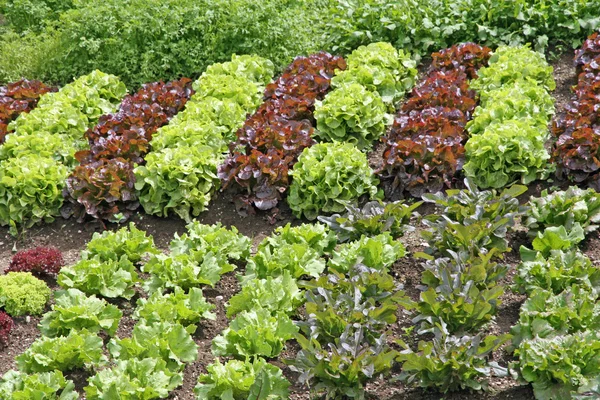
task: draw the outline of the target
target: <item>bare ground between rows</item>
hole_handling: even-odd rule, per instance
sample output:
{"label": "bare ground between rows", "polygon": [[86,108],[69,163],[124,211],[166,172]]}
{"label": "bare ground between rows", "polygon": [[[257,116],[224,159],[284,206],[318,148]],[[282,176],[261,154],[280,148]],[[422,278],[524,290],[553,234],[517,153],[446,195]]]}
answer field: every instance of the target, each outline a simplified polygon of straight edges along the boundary
{"label": "bare ground between rows", "polygon": [[[74,221],[58,218],[55,222],[34,227],[17,240],[9,235],[7,228],[0,228],[0,274],[8,265],[14,251],[39,246],[55,246],[62,251],[68,264],[74,263],[94,232],[104,230],[99,224],[80,224]],[[229,324],[225,314],[224,303],[240,289],[234,273],[228,273],[215,287],[203,290],[207,300],[215,304],[217,317],[215,321],[202,321],[195,335],[195,340],[199,347],[199,359],[185,368],[183,385],[170,395],[169,399],[194,400],[193,389],[200,374],[206,372],[206,366],[214,361],[210,348],[211,340]],[[373,399],[404,400],[472,400],[476,399],[497,400],[528,400],[534,398],[530,386],[522,386],[510,378],[491,378],[490,391],[486,393],[473,393],[465,391],[445,395],[420,389],[414,389],[388,379],[375,379],[367,386],[368,398]],[[197,218],[200,222],[209,224],[220,222],[226,226],[235,226],[243,234],[252,238],[255,246],[274,229],[289,222],[296,223],[288,208],[284,204],[274,217],[270,212],[242,217],[236,212],[230,196],[219,194],[208,209]],[[37,324],[40,318],[16,318],[9,348],[0,349],[0,375],[16,366],[14,358],[27,349],[39,335]],[[170,241],[175,233],[185,232],[185,221],[173,218],[159,218],[138,213],[132,219],[138,227],[153,236],[158,247],[166,251]],[[486,332],[492,334],[507,333],[518,320],[519,308],[525,298],[508,290],[501,298],[502,304],[495,320],[486,328]],[[557,88],[554,93],[557,111],[561,111],[571,96],[570,87],[576,83],[571,53],[562,56],[553,63]],[[409,255],[395,263],[390,272],[404,287],[405,292],[414,299],[418,298],[420,278],[422,270],[419,261]],[[293,358],[298,350],[298,345],[292,341],[279,359],[271,361],[282,368],[292,383],[290,400],[309,399],[309,391],[298,383],[297,374],[293,372],[281,361],[285,358]],[[519,257],[518,248],[529,241],[523,232],[516,232],[510,236],[511,251],[506,257],[506,261],[513,269],[506,279],[506,284],[510,284]],[[417,340],[413,337],[406,337],[404,329],[412,325],[410,316],[405,310],[398,310],[398,322],[390,327],[395,337],[403,336],[415,349]],[[136,299],[119,305],[125,310],[117,334],[120,338],[129,336],[135,323],[131,316]],[[600,240],[596,234],[586,242],[584,249],[593,261],[600,262]],[[421,251],[422,247],[418,227],[416,231],[406,236],[402,239],[409,252]],[[79,371],[68,375],[74,381],[80,394],[89,374]],[[538,195],[550,183],[538,183],[531,186],[521,200],[525,201],[530,195]],[[506,366],[512,357],[502,349],[493,354],[493,359]],[[373,165],[381,160],[381,151],[372,153],[370,161]],[[435,209],[429,205],[424,205],[419,211],[423,214],[434,213]],[[49,282],[53,288],[57,289],[55,282]],[[107,226],[112,230],[117,226]]]}

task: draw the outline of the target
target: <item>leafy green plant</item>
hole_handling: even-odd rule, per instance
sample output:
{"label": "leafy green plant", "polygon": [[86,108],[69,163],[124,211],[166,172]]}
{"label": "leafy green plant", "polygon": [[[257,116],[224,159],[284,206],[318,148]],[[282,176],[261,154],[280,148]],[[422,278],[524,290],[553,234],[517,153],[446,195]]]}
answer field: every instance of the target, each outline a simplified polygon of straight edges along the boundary
{"label": "leafy green plant", "polygon": [[306,288],[306,320],[297,323],[306,336],[318,339],[322,343],[332,343],[344,333],[349,326],[361,327],[365,330],[361,333],[373,344],[373,339],[382,333],[387,325],[395,322],[398,304],[409,305],[409,301],[404,298],[404,292],[397,288],[393,278],[388,274],[379,270],[372,269],[360,264],[356,264],[345,274],[333,272],[314,281],[302,283]]}
{"label": "leafy green plant", "polygon": [[256,278],[246,281],[243,285],[240,292],[235,295],[229,300],[227,308],[227,317],[229,318],[244,311],[250,311],[254,309],[262,308],[274,314],[281,312],[290,315],[295,313],[304,300],[301,291],[289,272],[285,271],[282,275],[275,277],[269,276],[265,279],[260,279]]}
{"label": "leafy green plant", "polygon": [[197,328],[196,324],[202,319],[207,319],[212,320],[216,319],[216,315],[211,311],[215,309],[215,306],[207,302],[204,297],[201,289],[191,287],[187,293],[179,287],[175,287],[174,293],[162,294],[159,292],[155,292],[147,299],[141,298],[137,300],[137,306],[132,317],[146,321],[149,324],[164,322],[168,322],[177,323],[185,327],[187,332],[193,334]]}
{"label": "leafy green plant", "polygon": [[174,213],[187,222],[191,221],[192,217],[196,217],[208,206],[213,192],[219,188],[221,182],[217,177],[217,167],[220,161],[219,156],[213,149],[207,146],[201,147],[183,147],[164,149],[157,152],[150,152],[146,158],[146,165],[135,168],[136,180],[135,187],[139,194],[139,202],[148,214],[164,216]]}
{"label": "leafy green plant", "polygon": [[575,186],[571,186],[565,191],[557,191],[549,194],[547,190],[543,190],[539,197],[531,197],[529,202],[530,208],[527,214],[526,226],[531,230],[529,232],[535,233],[548,227],[552,226],[556,227],[563,226],[568,230],[572,230],[574,223],[579,223],[586,234],[595,231],[599,227],[598,222],[600,222],[600,196],[594,189],[581,189]]}
{"label": "leafy green plant", "polygon": [[30,272],[10,272],[4,275],[0,275],[0,305],[9,315],[14,316],[41,314],[50,298],[52,292],[45,282],[35,277]]}
{"label": "leafy green plant", "polygon": [[566,399],[572,398],[572,394],[583,393],[597,387],[597,378],[600,368],[598,361],[600,354],[600,342],[597,331],[590,330],[567,335],[561,335],[549,338],[538,338],[522,342],[515,352],[515,356],[519,358],[513,367],[525,381],[532,384],[536,398],[543,400]]}
{"label": "leafy green plant", "polygon": [[145,255],[160,253],[154,244],[153,237],[140,230],[131,222],[128,227],[124,227],[115,232],[111,231],[105,231],[102,233],[95,232],[91,240],[86,244],[86,249],[81,252],[81,258],[87,260],[96,258],[103,262],[114,261],[120,261],[124,255],[133,264],[139,263]]}
{"label": "leafy green plant", "polygon": [[386,113],[386,107],[378,92],[373,92],[358,83],[351,83],[340,86],[327,95],[324,100],[316,102],[314,115],[317,122],[317,130],[314,135],[322,141],[335,142],[349,142],[355,144],[360,150],[367,150],[371,148],[373,142],[383,134],[386,126],[392,123],[391,116]]}
{"label": "leafy green plant", "polygon": [[142,271],[151,274],[150,279],[146,280],[144,284],[144,289],[151,293],[179,287],[185,290],[203,285],[214,286],[220,279],[222,274],[233,271],[236,267],[226,261],[223,255],[210,252],[206,253],[201,250],[182,254],[171,255],[159,254],[152,257],[147,263],[142,266]]}
{"label": "leafy green plant", "polygon": [[308,219],[313,220],[322,212],[342,212],[347,205],[356,204],[358,198],[364,195],[372,199],[380,196],[376,186],[378,182],[369,166],[365,155],[352,145],[348,143],[321,143],[304,150],[300,156],[291,173],[293,180],[287,200],[290,207],[297,217],[304,216]]}
{"label": "leafy green plant", "polygon": [[416,202],[410,205],[406,204],[402,201],[386,203],[379,201],[372,201],[365,204],[362,209],[351,205],[347,207],[346,215],[334,214],[328,217],[319,215],[318,220],[323,223],[327,224],[331,229],[337,233],[338,241],[341,242],[360,239],[362,235],[374,236],[388,232],[396,239],[406,233],[414,230],[414,227],[409,223],[412,216],[419,216],[415,210],[419,208],[422,202]]}
{"label": "leafy green plant", "polygon": [[519,81],[512,85],[504,85],[500,88],[482,92],[480,106],[475,109],[472,121],[467,123],[467,129],[470,135],[482,134],[487,127],[493,124],[500,124],[512,119],[528,119],[530,123],[544,132],[547,128],[548,122],[554,113],[554,100],[547,90],[540,86],[534,81]]}
{"label": "leafy green plant", "polygon": [[65,379],[61,371],[56,370],[49,372],[29,374],[13,370],[9,370],[0,378],[0,397],[3,398],[17,400],[29,400],[35,398],[44,399],[75,400],[79,399],[79,395],[74,389],[74,383],[70,380]]}
{"label": "leafy green plant", "polygon": [[158,358],[146,358],[140,359],[135,358],[124,361],[118,361],[115,367],[102,370],[88,380],[89,385],[85,387],[86,397],[91,400],[98,400],[113,396],[120,398],[156,399],[161,398],[166,398],[172,390],[179,386],[183,382],[182,374],[168,369],[165,360]]}
{"label": "leafy green plant", "polygon": [[101,338],[84,329],[80,331],[71,330],[70,335],[53,338],[43,337],[38,339],[23,353],[16,357],[17,364],[20,371],[27,373],[48,372],[56,370],[66,372],[78,368],[84,368],[88,369],[105,364],[107,359],[103,352],[103,343]]}
{"label": "leafy green plant", "polygon": [[576,249],[562,250],[551,250],[549,255],[545,256],[541,253],[521,247],[521,257],[522,261],[517,268],[517,273],[514,279],[514,289],[520,292],[529,294],[537,288],[545,289],[552,292],[556,295],[575,285],[583,289],[597,293],[600,286],[600,271],[592,263],[588,257]]}
{"label": "leafy green plant", "polygon": [[309,386],[313,395],[324,396],[328,399],[344,398],[365,399],[365,384],[373,377],[387,373],[391,368],[398,352],[390,348],[386,342],[387,338],[385,334],[378,337],[373,345],[366,339],[363,327],[354,328],[349,325],[345,331],[335,341],[324,347],[317,339],[309,338],[299,335],[297,339],[302,349],[298,353],[295,360],[286,360],[293,370],[301,373],[298,381]]}
{"label": "leafy green plant", "polygon": [[213,339],[212,346],[213,355],[222,356],[232,356],[238,358],[246,358],[254,356],[261,356],[269,358],[277,357],[283,349],[286,341],[293,339],[298,329],[286,314],[282,312],[273,314],[268,310],[260,308],[240,312],[224,331],[218,336]]}
{"label": "leafy green plant", "polygon": [[598,295],[574,285],[557,295],[550,291],[543,289],[536,289],[531,292],[528,299],[521,305],[519,323],[512,328],[513,344],[518,347],[521,341],[567,334],[588,330],[597,331],[600,326],[600,304],[596,303]]}
{"label": "leafy green plant", "polygon": [[68,169],[64,166],[52,159],[35,155],[31,155],[10,159],[2,162],[2,168],[0,172],[0,224],[4,226],[9,225],[11,234],[16,235],[20,227],[28,228],[39,222],[52,222],[56,216],[60,215],[59,210],[63,203],[62,192],[65,180],[68,174]]}
{"label": "leafy green plant", "polygon": [[396,360],[402,364],[402,372],[398,378],[408,384],[424,388],[432,388],[442,393],[466,389],[479,390],[485,389],[489,386],[486,378],[490,376],[507,376],[507,369],[499,366],[497,363],[488,361],[489,355],[500,347],[510,339],[510,335],[494,336],[490,335],[485,337],[481,334],[474,336],[452,336],[447,333],[442,325],[435,330],[435,337],[431,340],[419,341],[417,352],[413,351],[405,342],[399,340],[399,344],[406,350],[401,351]]}
{"label": "leafy green plant", "polygon": [[315,224],[302,224],[297,226],[293,226],[289,223],[284,226],[276,228],[272,235],[264,239],[258,246],[258,252],[262,249],[269,249],[273,250],[286,245],[299,244],[303,244],[307,245],[314,250],[320,255],[329,254],[335,247],[337,243],[337,239],[335,233],[329,229],[326,225],[317,223]]}
{"label": "leafy green plant", "polygon": [[569,231],[563,226],[552,226],[547,228],[542,232],[538,232],[536,237],[532,243],[533,249],[547,256],[553,250],[568,250],[577,246],[578,243],[585,239],[585,237],[583,229],[579,223],[574,223]]}
{"label": "leafy green plant", "polygon": [[140,321],[134,327],[131,337],[122,339],[117,338],[111,340],[108,344],[108,348],[111,355],[116,359],[121,361],[125,360],[150,358],[161,359],[165,362],[168,370],[175,372],[182,372],[185,363],[194,362],[198,356],[198,346],[183,326],[176,323],[163,322],[148,324],[144,321]]}
{"label": "leafy green plant", "polygon": [[220,221],[213,225],[208,225],[202,224],[197,221],[193,221],[186,226],[187,232],[180,236],[176,233],[170,244],[170,249],[172,254],[181,254],[196,251],[210,252],[216,255],[224,255],[227,259],[238,260],[245,260],[250,256],[251,239],[239,233],[235,225],[228,228],[222,226]]}
{"label": "leafy green plant", "polygon": [[347,70],[339,71],[331,81],[334,88],[358,82],[372,92],[377,91],[385,104],[394,106],[414,85],[417,73],[415,61],[411,59],[410,55],[401,50],[396,49],[389,43],[380,42],[358,47],[347,58]]}
{"label": "leafy green plant", "polygon": [[39,327],[42,334],[48,337],[64,336],[68,335],[70,331],[75,330],[75,331],[85,329],[92,333],[105,332],[110,336],[114,336],[118,328],[119,322],[122,316],[122,312],[115,306],[107,303],[105,300],[99,299],[94,296],[89,297],[77,289],[54,291],[55,304],[52,307],[52,311],[46,313],[40,322]]}
{"label": "leafy green plant", "polygon": [[319,252],[305,243],[294,243],[292,244],[284,243],[278,246],[271,246],[267,245],[259,249],[255,255],[249,259],[246,268],[246,275],[242,278],[243,282],[256,278],[266,278],[270,276],[280,276],[287,272],[295,279],[299,278],[304,275],[308,275],[314,277],[318,277],[325,269],[326,263]]}
{"label": "leafy green plant", "polygon": [[525,192],[527,188],[521,185],[514,185],[499,193],[495,190],[479,190],[473,180],[466,178],[465,183],[466,189],[462,190],[455,189],[447,190],[445,194],[423,194],[423,200],[437,205],[440,209],[439,213],[429,215],[424,219],[424,223],[429,229],[421,234],[429,243],[429,253],[450,249],[459,250],[453,247],[449,244],[457,240],[457,236],[476,238],[470,246],[465,242],[464,249],[478,248],[495,249],[506,251],[508,243],[506,237],[508,229],[514,226],[517,219],[525,210],[519,204],[517,197]]}
{"label": "leafy green plant", "polygon": [[283,375],[280,369],[261,358],[255,358],[252,362],[248,360],[243,361],[231,360],[222,365],[217,358],[216,362],[207,366],[207,374],[201,374],[198,379],[198,383],[194,390],[198,400],[250,399],[265,400],[281,400],[288,399],[288,388],[290,384]]}
{"label": "leafy green plant", "polygon": [[[505,86],[512,85],[521,80],[532,80],[537,82],[547,90],[554,90],[556,86],[553,76],[553,68],[547,63],[543,54],[532,50],[527,44],[524,46],[501,46],[493,53],[488,62],[489,67],[483,68],[478,71],[478,78],[470,83],[471,88],[481,92],[488,92]],[[486,102],[485,94],[482,101]]]}
{"label": "leafy green plant", "polygon": [[[274,74],[274,65],[270,60],[254,55],[239,55],[233,54],[230,61],[209,65],[202,75],[203,77],[212,76],[216,78],[221,78],[224,76],[243,76],[248,80],[255,83],[260,84],[265,86],[270,83]],[[204,81],[201,79],[197,81],[194,89],[204,94],[201,83]]]}
{"label": "leafy green plant", "polygon": [[406,254],[406,250],[400,242],[393,239],[389,233],[385,233],[372,237],[362,236],[359,240],[342,244],[332,255],[328,263],[329,268],[342,273],[346,272],[357,263],[361,263],[370,268],[380,270],[386,271],[393,263]]}
{"label": "leafy green plant", "polygon": [[501,124],[492,124],[487,127],[482,134],[472,136],[468,141],[465,147],[467,161],[464,167],[465,174],[472,179],[481,188],[500,188],[519,180],[523,183],[527,184],[537,179],[547,178],[552,169],[547,165],[550,156],[544,146],[546,135],[540,135],[540,129],[526,120],[508,120]]}
{"label": "leafy green plant", "polygon": [[75,288],[80,290],[88,295],[100,295],[109,298],[116,298],[121,297],[129,299],[135,294],[134,287],[139,280],[138,275],[133,264],[129,260],[125,254],[118,260],[111,260],[103,261],[97,257],[89,259],[84,259],[71,266],[63,267],[58,277],[57,281],[59,285],[66,289]]}

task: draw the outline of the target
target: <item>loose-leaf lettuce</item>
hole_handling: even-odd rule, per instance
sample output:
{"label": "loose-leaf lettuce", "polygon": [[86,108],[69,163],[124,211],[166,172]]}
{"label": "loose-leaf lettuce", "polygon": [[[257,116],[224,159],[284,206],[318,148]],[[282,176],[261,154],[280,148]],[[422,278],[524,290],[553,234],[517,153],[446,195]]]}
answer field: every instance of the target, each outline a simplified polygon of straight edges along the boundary
{"label": "loose-leaf lettuce", "polygon": [[393,263],[406,254],[404,246],[398,241],[394,240],[388,232],[372,237],[366,236],[362,236],[359,240],[342,244],[337,250],[333,252],[332,256],[328,262],[328,267],[338,272],[345,273],[355,265],[359,263],[363,264],[369,268],[386,271]]}
{"label": "loose-leaf lettuce", "polygon": [[74,383],[70,380],[65,379],[61,371],[55,370],[55,371],[31,374],[10,370],[3,375],[0,379],[0,398],[4,399],[19,400],[30,400],[34,399],[47,400],[79,400],[79,395],[74,389]]}
{"label": "loose-leaf lettuce", "polygon": [[4,275],[0,275],[0,305],[10,316],[32,315],[41,314],[50,298],[52,292],[45,282],[35,277],[29,272],[10,272]]}
{"label": "loose-leaf lettuce", "polygon": [[116,231],[105,231],[101,233],[95,232],[91,240],[86,244],[86,249],[81,252],[81,259],[91,259],[96,258],[102,261],[106,262],[111,260],[116,261],[120,260],[124,255],[131,263],[136,264],[140,262],[145,255],[160,253],[154,244],[153,237],[140,230],[131,222],[128,227],[124,227]]}
{"label": "loose-leaf lettuce", "polygon": [[86,329],[90,332],[97,333],[101,331],[105,332],[110,336],[114,336],[117,330],[122,313],[117,307],[93,296],[88,297],[84,293],[77,289],[54,291],[55,304],[52,307],[52,311],[46,313],[40,322],[39,327],[42,334],[49,337],[64,336],[68,335],[70,331]]}

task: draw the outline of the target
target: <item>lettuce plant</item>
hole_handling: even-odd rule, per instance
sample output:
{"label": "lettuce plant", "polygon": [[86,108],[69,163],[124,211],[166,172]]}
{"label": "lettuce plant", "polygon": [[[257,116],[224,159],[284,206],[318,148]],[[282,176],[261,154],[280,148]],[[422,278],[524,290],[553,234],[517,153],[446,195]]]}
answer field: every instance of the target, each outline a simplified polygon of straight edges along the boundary
{"label": "lettuce plant", "polygon": [[92,333],[104,332],[110,336],[114,336],[118,328],[119,322],[122,316],[122,312],[115,306],[93,296],[88,297],[84,293],[77,289],[68,289],[54,292],[55,303],[52,307],[52,311],[45,314],[40,322],[39,327],[42,334],[48,337],[67,336],[72,329],[76,331],[85,329]]}
{"label": "lettuce plant", "polygon": [[206,146],[189,148],[184,147],[164,149],[160,151],[149,153],[146,158],[146,164],[135,168],[136,181],[135,186],[140,203],[148,214],[164,216],[174,213],[188,222],[205,210],[209,203],[212,195],[220,187],[220,182],[216,175],[219,162],[219,156],[212,148]]}
{"label": "lettuce plant", "polygon": [[568,230],[572,229],[575,223],[579,223],[586,234],[595,231],[599,227],[598,222],[600,222],[600,196],[595,190],[591,189],[584,190],[572,185],[565,191],[557,191],[549,194],[547,190],[543,190],[539,197],[531,197],[529,203],[530,207],[527,214],[526,226],[534,233],[548,227],[552,226],[556,227],[563,226]]}
{"label": "lettuce plant", "polygon": [[73,381],[65,379],[61,371],[55,370],[56,371],[29,374],[13,370],[9,370],[0,379],[0,398],[19,400],[29,400],[34,398],[45,399],[72,400],[78,400],[79,396],[75,389]]}
{"label": "lettuce plant", "polygon": [[85,329],[80,331],[72,330],[68,336],[64,336],[53,338],[43,337],[38,339],[23,353],[16,357],[17,364],[20,371],[28,373],[49,372],[56,370],[65,372],[79,368],[91,369],[91,368],[103,365],[107,362],[107,358],[103,353],[103,343],[101,338]]}
{"label": "lettuce plant", "polygon": [[111,356],[120,361],[135,359],[139,360],[149,358],[162,359],[166,364],[167,369],[174,372],[181,372],[186,363],[194,362],[198,356],[198,346],[183,326],[177,323],[163,322],[149,324],[144,321],[140,321],[135,325],[131,337],[122,339],[116,338],[112,339],[108,344],[108,348]]}
{"label": "lettuce plant", "polygon": [[510,335],[492,336],[494,335],[484,336],[480,334],[473,336],[449,336],[442,326],[435,330],[435,337],[431,340],[419,341],[417,352],[413,351],[406,343],[398,341],[403,348],[396,360],[402,364],[402,372],[399,376],[400,380],[408,384],[423,388],[432,388],[442,393],[457,391],[466,389],[479,390],[488,388],[487,377],[494,376],[502,377],[507,375],[507,369],[499,366],[497,363],[489,361],[490,354],[498,349],[509,340]]}
{"label": "lettuce plant", "polygon": [[9,339],[10,333],[14,325],[13,319],[4,311],[0,311],[0,348],[8,346]]}
{"label": "lettuce plant", "polygon": [[212,311],[216,307],[212,304],[207,302],[204,297],[201,289],[191,287],[187,293],[179,287],[175,287],[174,293],[162,294],[159,292],[155,292],[147,299],[141,298],[137,300],[137,307],[134,312],[133,319],[143,320],[149,324],[164,322],[178,323],[186,328],[186,331],[192,334],[196,331],[197,325],[201,319],[215,320],[216,316]]}
{"label": "lettuce plant", "polygon": [[240,233],[234,225],[229,228],[222,226],[220,222],[212,225],[201,224],[197,221],[192,221],[186,227],[186,232],[180,236],[176,233],[169,247],[172,254],[181,254],[198,251],[220,255],[229,260],[244,260],[248,258],[250,254],[251,240]]}
{"label": "lettuce plant", "polygon": [[556,86],[553,76],[553,68],[547,63],[543,54],[532,50],[526,45],[520,46],[499,46],[489,59],[489,67],[478,70],[478,78],[471,83],[471,87],[478,91],[486,92],[506,86],[511,85],[520,80],[526,80],[530,79],[536,81],[547,90],[554,90]]}
{"label": "lettuce plant", "polygon": [[259,400],[284,400],[289,398],[288,388],[290,384],[284,376],[279,368],[266,362],[263,358],[258,357],[250,361],[231,360],[223,364],[217,359],[214,363],[207,366],[207,373],[199,376],[194,392],[199,400],[245,399],[250,398]]}
{"label": "lettuce plant", "polygon": [[86,393],[86,398],[92,400],[98,400],[113,396],[120,398],[155,399],[166,398],[172,390],[181,385],[183,380],[182,374],[168,369],[165,361],[159,358],[146,358],[140,359],[135,358],[124,361],[118,361],[114,367],[102,370],[88,379],[88,385],[84,389]]}
{"label": "lettuce plant", "polygon": [[575,223],[569,231],[563,226],[554,226],[546,228],[543,232],[538,232],[537,237],[533,239],[532,246],[534,250],[539,252],[546,256],[550,254],[552,250],[568,250],[575,247],[580,242],[585,239],[584,231],[579,223]]}
{"label": "lettuce plant", "polygon": [[556,295],[573,286],[597,293],[600,286],[600,271],[592,264],[591,260],[577,249],[561,250],[551,250],[549,255],[545,256],[539,252],[532,251],[521,247],[521,257],[522,261],[517,267],[517,273],[514,279],[514,289],[522,293],[530,293],[538,288],[550,291]]}
{"label": "lettuce plant", "polygon": [[[233,54],[230,61],[220,63],[216,63],[209,66],[203,73],[202,77],[213,76],[218,77],[222,75],[242,76],[252,82],[264,85],[270,83],[274,73],[274,64],[270,60],[254,55],[237,55]],[[202,79],[199,79],[194,86],[194,89],[199,90]]]}
{"label": "lettuce plant", "polygon": [[100,295],[109,298],[116,298],[121,297],[129,299],[135,294],[134,287],[139,280],[138,275],[133,264],[129,260],[125,254],[118,260],[110,260],[103,261],[97,257],[89,259],[83,259],[71,266],[62,268],[57,280],[58,284],[66,289],[75,288],[80,290],[88,295]]}
{"label": "lettuce plant", "polygon": [[345,215],[335,214],[328,217],[319,215],[318,220],[323,223],[327,224],[332,230],[336,232],[339,242],[345,242],[351,240],[359,240],[363,235],[370,236],[374,236],[388,232],[396,239],[406,233],[414,230],[414,228],[410,223],[411,217],[418,216],[418,212],[413,211],[419,208],[422,202],[416,202],[409,205],[402,201],[391,202],[386,204],[380,201],[372,201],[365,204],[362,209],[354,206],[348,206]]}
{"label": "lettuce plant", "polygon": [[259,307],[251,310],[238,313],[225,330],[218,336],[213,339],[212,350],[216,356],[232,356],[236,358],[247,358],[259,356],[270,358],[277,357],[284,348],[285,342],[294,338],[298,329],[287,315],[282,312],[273,314],[268,310]]}
{"label": "lettuce plant", "polygon": [[264,246],[260,247],[255,255],[249,259],[246,268],[246,274],[243,279],[245,281],[255,278],[259,278],[263,279],[271,276],[275,277],[288,273],[295,279],[299,278],[304,275],[308,275],[314,277],[318,277],[326,267],[326,263],[321,253],[305,243],[284,243],[278,246]]}
{"label": "lettuce plant", "polygon": [[46,274],[54,276],[59,273],[62,266],[64,266],[64,260],[62,254],[59,249],[52,247],[37,247],[31,249],[19,251],[14,255],[6,272],[31,272],[39,274]]}
{"label": "lettuce plant", "polygon": [[50,298],[52,292],[45,282],[35,277],[30,272],[10,272],[4,275],[0,275],[0,305],[9,315],[13,316],[32,315],[41,314]]}
{"label": "lettuce plant", "polygon": [[317,122],[317,130],[314,136],[323,141],[346,142],[354,143],[359,149],[369,149],[374,141],[378,139],[384,132],[386,125],[390,125],[392,121],[386,112],[386,108],[378,93],[370,91],[363,86],[355,83],[343,85],[329,93],[322,102],[317,101],[315,105],[315,118]]}
{"label": "lettuce plant", "polygon": [[227,312],[227,317],[230,318],[244,311],[250,311],[254,309],[262,308],[269,311],[273,314],[281,312],[290,315],[294,314],[305,300],[300,289],[299,289],[295,279],[286,271],[282,275],[275,277],[269,276],[264,279],[255,278],[247,281],[243,284],[240,292],[235,295],[228,301]]}
{"label": "lettuce plant", "polygon": [[393,239],[389,233],[384,233],[373,237],[363,236],[359,239],[355,241],[342,244],[332,255],[328,262],[328,267],[338,272],[344,273],[351,269],[356,264],[360,263],[371,269],[386,271],[393,263],[405,255],[406,251],[404,247],[400,242]]}
{"label": "lettuce plant", "polygon": [[9,225],[11,234],[16,235],[19,227],[28,228],[39,222],[52,222],[56,216],[60,215],[59,211],[63,203],[62,192],[68,172],[68,168],[52,159],[33,155],[29,155],[4,161],[0,170],[0,225],[4,226]]}
{"label": "lettuce plant", "polygon": [[597,377],[600,370],[600,366],[597,360],[600,356],[600,343],[598,331],[588,330],[567,335],[560,335],[548,338],[536,338],[532,340],[523,341],[515,351],[515,356],[519,358],[515,363],[514,368],[525,381],[532,384],[536,398],[541,400],[562,399],[571,399],[573,394],[584,393],[590,390],[597,389]]}
{"label": "lettuce plant", "polygon": [[557,295],[551,291],[543,289],[534,289],[521,307],[519,321],[512,329],[513,343],[517,348],[521,341],[567,334],[588,330],[597,331],[600,327],[600,306],[597,302],[598,295],[576,285],[574,285]]}
{"label": "lettuce plant", "polygon": [[321,213],[342,212],[347,205],[355,204],[362,195],[372,199],[380,196],[376,186],[378,182],[369,166],[365,155],[350,143],[321,143],[305,150],[299,158],[291,173],[293,180],[287,200],[290,207],[297,217],[303,216],[310,220],[314,220]]}
{"label": "lettuce plant", "polygon": [[500,124],[493,124],[488,126],[482,134],[472,136],[465,146],[467,162],[464,166],[465,175],[472,179],[481,188],[501,188],[519,180],[523,183],[527,184],[537,179],[547,178],[551,169],[548,165],[550,156],[544,146],[545,135],[540,135],[540,129],[534,125],[524,120],[510,120]]}
{"label": "lettuce plant", "polygon": [[103,262],[114,261],[120,261],[124,255],[132,264],[138,264],[147,254],[158,254],[159,250],[154,245],[153,237],[140,230],[131,222],[128,227],[124,227],[116,231],[111,231],[107,230],[101,233],[95,232],[83,251],[81,253],[81,258],[87,260],[95,258]]}

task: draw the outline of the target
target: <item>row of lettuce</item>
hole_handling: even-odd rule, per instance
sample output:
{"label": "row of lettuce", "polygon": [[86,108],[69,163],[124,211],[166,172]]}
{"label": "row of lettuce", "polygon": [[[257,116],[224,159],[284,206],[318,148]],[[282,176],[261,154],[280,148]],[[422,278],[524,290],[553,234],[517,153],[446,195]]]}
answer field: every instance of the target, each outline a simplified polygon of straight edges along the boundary
{"label": "row of lettuce", "polygon": [[[432,55],[432,65],[405,102],[399,103],[415,83],[417,72],[409,55],[383,42],[357,48],[346,60],[323,52],[295,59],[273,82],[273,63],[256,56],[234,56],[230,62],[212,65],[194,84],[186,80],[149,84],[117,104],[126,89],[115,77],[95,72],[55,92],[43,95],[37,108],[11,122],[6,143],[0,147],[0,223],[11,226],[12,232],[58,215],[96,218],[123,223],[141,205],[147,213],[161,216],[176,215],[188,221],[205,210],[216,190],[232,190],[238,209],[273,209],[285,195],[294,215],[312,220],[322,213],[340,212],[361,197],[378,198],[385,194],[389,198],[435,192],[454,185],[462,172],[480,187],[500,188],[519,180],[524,183],[549,177],[556,164],[560,176],[580,183],[595,172],[595,113],[598,59],[596,34],[586,41],[576,60],[583,70],[576,93],[579,98],[566,117],[557,119],[555,133],[560,135],[552,158],[544,146],[550,138],[547,127],[554,112],[554,102],[548,91],[555,89],[552,70],[542,55],[525,46],[501,46],[495,51],[470,43],[454,46]],[[383,159],[373,172],[366,154],[378,140],[382,142]],[[579,139],[584,130],[588,141],[584,145]]]}

